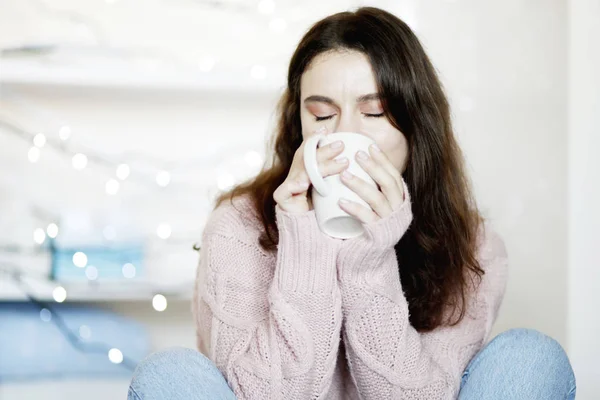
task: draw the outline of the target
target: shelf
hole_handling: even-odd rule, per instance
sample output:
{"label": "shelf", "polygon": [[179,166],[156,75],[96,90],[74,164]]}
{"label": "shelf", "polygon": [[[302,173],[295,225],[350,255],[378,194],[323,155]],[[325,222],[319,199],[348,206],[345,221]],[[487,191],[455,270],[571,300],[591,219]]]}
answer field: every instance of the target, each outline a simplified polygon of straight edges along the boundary
{"label": "shelf", "polygon": [[52,293],[57,286],[63,286],[68,294],[65,302],[103,302],[126,301],[151,301],[155,294],[162,294],[170,301],[189,301],[192,297],[193,283],[164,286],[142,281],[120,282],[57,282],[27,278],[23,278],[25,283],[23,288],[16,282],[5,276],[0,276],[0,301],[26,301],[27,297],[22,290],[27,288],[31,296],[40,301],[54,301]]}
{"label": "shelf", "polygon": [[272,76],[261,80],[253,79],[248,71],[226,72],[213,71],[206,73],[198,69],[166,67],[146,66],[129,63],[112,61],[94,62],[79,61],[76,65],[65,63],[48,62],[40,59],[0,58],[0,85],[20,86],[25,85],[37,85],[62,87],[168,91],[175,91],[192,92],[196,91],[270,94],[279,92],[285,84],[285,78]]}

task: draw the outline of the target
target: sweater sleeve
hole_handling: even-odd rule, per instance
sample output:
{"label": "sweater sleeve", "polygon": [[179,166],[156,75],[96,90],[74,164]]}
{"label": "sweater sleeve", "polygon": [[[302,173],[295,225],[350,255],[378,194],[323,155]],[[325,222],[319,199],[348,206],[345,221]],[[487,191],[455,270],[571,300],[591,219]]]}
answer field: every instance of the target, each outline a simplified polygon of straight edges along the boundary
{"label": "sweater sleeve", "polygon": [[205,228],[194,298],[194,312],[197,326],[198,344],[202,352],[212,360],[225,377],[238,399],[299,399],[318,398],[330,388],[339,344],[342,319],[341,296],[336,277],[336,258],[339,244],[323,236],[320,232],[313,212],[298,214],[287,213],[277,207],[276,212],[279,235],[278,252],[265,252],[259,247],[256,232],[250,232],[240,215],[232,211],[215,218]]}
{"label": "sweater sleeve", "polygon": [[420,333],[410,325],[408,304],[403,292],[394,246],[406,231],[412,219],[409,199],[405,184],[406,199],[404,205],[390,216],[366,227],[368,232],[341,250],[338,269],[343,301],[344,327],[343,335],[348,351],[348,362],[353,379],[363,399],[456,399],[462,373],[473,356],[484,344],[488,337],[503,297],[507,278],[507,259],[503,241],[489,229],[479,236],[478,259],[484,272],[481,282],[477,279],[470,280],[464,317],[457,325],[439,327],[430,332]]}

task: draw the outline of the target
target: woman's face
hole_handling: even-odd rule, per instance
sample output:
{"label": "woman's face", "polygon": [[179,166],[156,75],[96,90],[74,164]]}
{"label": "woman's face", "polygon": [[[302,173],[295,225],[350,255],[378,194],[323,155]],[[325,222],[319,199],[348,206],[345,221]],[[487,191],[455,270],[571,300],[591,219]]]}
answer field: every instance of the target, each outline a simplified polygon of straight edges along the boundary
{"label": "woman's face", "polygon": [[370,64],[365,54],[355,51],[337,51],[322,53],[315,57],[301,78],[301,120],[303,136],[305,139],[321,128],[325,128],[327,133],[340,132],[354,132],[366,135],[374,140],[398,170],[404,171],[408,154],[407,142],[402,132],[395,128],[383,114],[383,109],[379,99],[376,81]]}

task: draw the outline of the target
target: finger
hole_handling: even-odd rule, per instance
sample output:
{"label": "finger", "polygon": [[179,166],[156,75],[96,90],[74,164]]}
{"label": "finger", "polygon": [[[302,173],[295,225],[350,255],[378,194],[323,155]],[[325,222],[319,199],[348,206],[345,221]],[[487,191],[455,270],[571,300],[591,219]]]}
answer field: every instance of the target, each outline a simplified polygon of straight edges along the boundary
{"label": "finger", "polygon": [[[344,145],[342,141],[337,141],[317,149],[317,162],[322,175],[323,176],[334,175],[332,174],[340,173],[343,169],[342,165],[337,168],[332,168],[329,165],[326,170],[321,170],[321,164],[325,162],[333,159],[344,151]],[[294,157],[291,169],[289,173],[289,178],[300,182],[309,181],[309,178],[304,167],[304,161],[302,157],[303,153],[297,151]],[[330,174],[329,171],[335,171]],[[329,172],[326,174],[323,172]],[[304,146],[305,143],[301,144]]]}
{"label": "finger", "polygon": [[340,208],[363,223],[366,224],[379,220],[379,216],[373,211],[362,205],[343,198],[339,202]]}
{"label": "finger", "polygon": [[375,187],[362,179],[350,173],[349,171],[345,170],[341,175],[341,181],[369,205],[377,215],[382,218],[391,214],[392,213],[392,209],[387,199],[383,193]]}
{"label": "finger", "polygon": [[344,143],[341,141],[336,141],[324,146],[317,149],[317,162],[321,162],[332,159],[342,153],[344,149]]}
{"label": "finger", "polygon": [[294,196],[306,192],[309,186],[308,182],[306,181],[289,180],[283,184],[278,187],[273,194],[273,198],[276,203],[284,203],[290,200]]}
{"label": "finger", "polygon": [[372,158],[386,170],[398,183],[402,188],[402,180],[400,171],[395,167],[384,152],[382,152],[380,148],[375,144],[374,144],[369,147],[369,152]]}
{"label": "finger", "polygon": [[338,174],[344,171],[349,165],[349,161],[346,157],[336,158],[337,159],[321,162],[319,165],[319,170],[322,176],[325,177]]}
{"label": "finger", "polygon": [[379,186],[391,207],[395,209],[403,203],[403,192],[401,184],[395,177],[391,175],[385,167],[380,163],[374,160],[370,155],[363,151],[359,151],[357,154],[356,159],[358,163],[373,179]]}

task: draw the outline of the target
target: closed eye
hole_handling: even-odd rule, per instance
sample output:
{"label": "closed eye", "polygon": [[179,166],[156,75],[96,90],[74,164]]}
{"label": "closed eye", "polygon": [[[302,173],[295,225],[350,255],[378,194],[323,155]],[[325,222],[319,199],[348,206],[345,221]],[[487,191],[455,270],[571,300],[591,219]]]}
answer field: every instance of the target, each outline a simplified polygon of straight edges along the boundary
{"label": "closed eye", "polygon": [[[319,116],[315,116],[315,120],[318,121],[323,121],[328,120],[334,117],[336,115],[334,114],[332,115],[320,117]],[[384,116],[384,112],[377,114],[364,113],[365,116],[368,117],[376,118]]]}
{"label": "closed eye", "polygon": [[315,117],[316,121],[323,121],[331,119],[331,118],[336,115],[335,114],[331,115],[322,117],[316,116]]}

